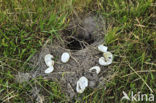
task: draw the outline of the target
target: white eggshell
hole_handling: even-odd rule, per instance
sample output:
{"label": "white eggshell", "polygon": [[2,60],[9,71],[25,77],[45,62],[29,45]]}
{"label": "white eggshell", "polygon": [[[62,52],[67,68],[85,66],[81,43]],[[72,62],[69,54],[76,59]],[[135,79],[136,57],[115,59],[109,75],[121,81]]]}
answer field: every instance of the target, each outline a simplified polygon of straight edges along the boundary
{"label": "white eggshell", "polygon": [[64,52],[61,57],[61,61],[64,63],[67,63],[68,62],[70,58],[70,54],[66,52]]}
{"label": "white eggshell", "polygon": [[45,70],[45,73],[48,74],[52,72],[53,72],[54,68],[55,67],[51,66]]}
{"label": "white eggshell", "polygon": [[89,69],[90,73],[92,70],[96,70],[96,73],[99,74],[101,70],[102,69],[98,66],[95,66]]}
{"label": "white eggshell", "polygon": [[107,52],[108,47],[105,46],[101,44],[101,45],[98,46],[98,50],[101,52]]}
{"label": "white eggshell", "polygon": [[99,64],[103,66],[106,65],[106,62],[104,57],[100,57],[99,60]]}
{"label": "white eggshell", "polygon": [[48,54],[46,54],[44,58],[46,60],[44,61],[55,58],[52,56],[54,55]]}
{"label": "white eggshell", "polygon": [[49,54],[47,54],[46,56],[45,54],[44,60],[47,66],[49,67],[54,65],[54,61],[51,59],[53,59],[53,55]]}
{"label": "white eggshell", "polygon": [[79,80],[81,83],[82,85],[83,83],[84,87],[87,87],[88,85],[88,79],[86,77],[82,76]]}
{"label": "white eggshell", "polygon": [[77,82],[77,84],[76,89],[77,93],[83,93],[85,89],[86,88],[81,88],[81,86],[80,82]]}
{"label": "white eggshell", "polygon": [[49,60],[45,61],[45,62],[48,67],[53,66],[54,66],[54,60]]}
{"label": "white eggshell", "polygon": [[112,60],[106,61],[107,60],[103,57],[102,57],[100,58],[99,59],[99,64],[103,66],[107,66],[111,64],[112,62]]}
{"label": "white eggshell", "polygon": [[111,64],[113,60],[113,56],[111,52],[107,52],[103,53],[103,55],[104,57],[99,58],[99,64],[103,66],[106,66]]}
{"label": "white eggshell", "polygon": [[88,85],[88,79],[87,78],[83,76],[83,77],[80,78],[77,82],[76,91],[79,93],[83,93],[85,89]]}
{"label": "white eggshell", "polygon": [[107,52],[103,53],[104,58],[106,58],[106,61],[113,61],[113,54],[110,52]]}

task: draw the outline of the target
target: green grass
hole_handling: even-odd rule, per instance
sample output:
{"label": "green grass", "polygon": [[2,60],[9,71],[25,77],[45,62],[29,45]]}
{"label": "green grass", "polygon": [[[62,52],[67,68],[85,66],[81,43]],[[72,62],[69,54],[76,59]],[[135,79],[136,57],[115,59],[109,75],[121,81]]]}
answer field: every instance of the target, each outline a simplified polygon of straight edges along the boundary
{"label": "green grass", "polygon": [[31,97],[27,94],[31,94],[29,92],[35,85],[41,88],[42,93],[41,94],[45,96],[45,101],[50,102],[54,101],[61,102],[66,102],[67,100],[64,95],[62,95],[60,86],[56,83],[38,78],[27,83],[20,84],[15,82],[15,75],[18,71],[23,72],[32,70],[32,68],[28,67],[27,64],[32,56],[40,49],[48,38],[52,39],[50,40],[56,39],[60,40],[60,36],[59,32],[64,29],[68,24],[71,18],[74,14],[75,9],[79,14],[84,13],[94,12],[103,16],[110,22],[108,28],[108,32],[104,38],[105,44],[109,46],[109,50],[113,51],[114,56],[114,63],[110,66],[115,73],[111,78],[106,84],[107,87],[105,91],[102,87],[100,89],[90,90],[85,91],[84,95],[79,96],[84,98],[80,101],[75,102],[97,103],[119,103],[122,97],[122,91],[124,91],[130,95],[131,91],[133,91],[136,93],[140,91],[143,93],[151,94],[150,93],[156,94],[156,52],[156,1],[154,4],[154,0],[85,0],[21,0],[23,1],[15,0],[0,0],[0,79],[0,102],[23,103],[27,100],[31,100]]}

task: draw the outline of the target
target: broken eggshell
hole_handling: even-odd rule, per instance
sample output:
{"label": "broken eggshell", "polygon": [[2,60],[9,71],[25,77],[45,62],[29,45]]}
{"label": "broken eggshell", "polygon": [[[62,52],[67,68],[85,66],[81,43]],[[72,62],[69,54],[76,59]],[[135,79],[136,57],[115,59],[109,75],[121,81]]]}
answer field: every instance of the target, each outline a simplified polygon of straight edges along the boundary
{"label": "broken eggshell", "polygon": [[47,66],[49,67],[54,65],[54,60],[51,59],[55,58],[52,56],[54,55],[48,54],[46,56],[45,54],[44,60]]}
{"label": "broken eggshell", "polygon": [[53,66],[54,66],[54,60],[49,60],[45,61],[45,62],[48,67]]}
{"label": "broken eggshell", "polygon": [[88,79],[87,78],[83,76],[83,77],[80,78],[77,82],[76,91],[79,93],[83,93],[85,89],[88,85]]}
{"label": "broken eggshell", "polygon": [[48,74],[52,72],[53,72],[54,68],[55,67],[51,66],[45,70],[45,73]]}
{"label": "broken eggshell", "polygon": [[98,46],[98,49],[99,51],[105,53],[103,52],[107,52],[108,47],[107,47],[102,44]]}
{"label": "broken eggshell", "polygon": [[66,52],[64,52],[61,57],[61,61],[64,63],[67,63],[68,62],[70,58],[70,54]]}
{"label": "broken eggshell", "polygon": [[96,73],[99,74],[101,70],[102,69],[98,66],[95,66],[89,69],[90,72],[94,70],[96,70]]}
{"label": "broken eggshell", "polygon": [[110,52],[107,52],[103,53],[103,55],[107,62],[108,61],[113,61],[113,54]]}
{"label": "broken eggshell", "polygon": [[111,52],[105,52],[103,55],[104,57],[99,58],[99,64],[103,66],[107,66],[111,64],[113,60],[113,56]]}

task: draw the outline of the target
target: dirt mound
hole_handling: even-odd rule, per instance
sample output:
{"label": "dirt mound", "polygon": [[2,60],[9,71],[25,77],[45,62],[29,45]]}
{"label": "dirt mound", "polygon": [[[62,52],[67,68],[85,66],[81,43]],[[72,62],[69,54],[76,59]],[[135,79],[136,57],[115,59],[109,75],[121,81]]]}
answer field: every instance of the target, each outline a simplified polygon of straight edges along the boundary
{"label": "dirt mound", "polygon": [[[46,79],[52,80],[60,83],[62,87],[62,91],[63,91],[71,98],[72,98],[77,95],[76,90],[76,83],[78,79],[82,76],[85,76],[89,81],[89,85],[88,87],[92,88],[96,88],[100,85],[104,85],[103,81],[100,81],[108,77],[112,73],[110,68],[102,66],[99,65],[98,60],[102,55],[103,54],[96,49],[98,45],[103,43],[104,37],[106,30],[106,24],[104,19],[99,17],[93,16],[88,16],[81,19],[82,22],[73,19],[67,29],[62,31],[62,42],[58,42],[57,40],[52,43],[48,41],[47,41],[43,48],[42,48],[40,53],[36,54],[32,59],[33,64],[36,69],[31,72],[30,74],[31,74],[33,78],[40,76],[44,77]],[[45,55],[51,53],[55,58],[55,63],[54,68],[55,68],[53,72],[49,74],[45,74],[44,72],[47,68],[46,63],[45,65],[44,59]],[[63,52],[68,52],[72,55],[71,56],[70,60],[66,63],[65,64],[61,62],[61,56]],[[100,66],[102,71],[97,76],[96,72],[89,72],[89,69],[94,66]]]}

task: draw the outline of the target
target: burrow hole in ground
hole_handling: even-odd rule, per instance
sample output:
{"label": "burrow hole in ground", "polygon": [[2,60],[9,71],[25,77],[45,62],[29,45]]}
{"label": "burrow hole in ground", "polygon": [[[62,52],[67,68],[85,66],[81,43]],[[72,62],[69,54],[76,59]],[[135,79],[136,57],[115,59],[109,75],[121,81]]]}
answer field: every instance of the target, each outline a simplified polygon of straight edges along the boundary
{"label": "burrow hole in ground", "polygon": [[[68,49],[73,50],[81,50],[86,48],[86,46],[93,44],[95,41],[93,37],[92,38],[91,34],[88,35],[90,36],[86,38],[82,35],[86,35],[82,33],[84,33],[83,29],[82,32],[80,30],[78,34],[75,30],[65,30],[64,29],[63,34],[67,34],[66,37],[66,43],[65,47]],[[81,33],[83,34],[80,34]]]}

